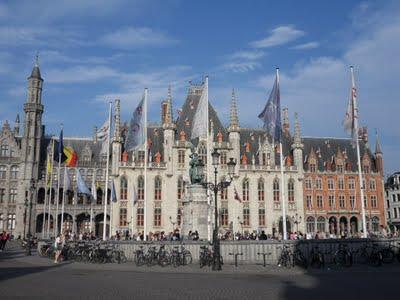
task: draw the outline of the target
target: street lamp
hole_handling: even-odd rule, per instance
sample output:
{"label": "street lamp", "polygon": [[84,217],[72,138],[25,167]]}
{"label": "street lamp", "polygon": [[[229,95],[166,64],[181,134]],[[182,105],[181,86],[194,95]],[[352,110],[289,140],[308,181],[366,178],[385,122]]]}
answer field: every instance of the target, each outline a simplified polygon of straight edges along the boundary
{"label": "street lamp", "polygon": [[[212,270],[217,271],[222,269],[221,265],[220,246],[220,241],[218,235],[218,208],[217,203],[218,191],[221,191],[227,188],[231,183],[233,179],[236,163],[236,162],[232,157],[227,164],[228,168],[229,181],[224,180],[219,183],[217,178],[220,154],[215,148],[211,154],[212,158],[212,164],[214,168],[214,182],[206,182],[202,183],[202,185],[214,192],[214,209],[215,225],[213,233],[213,251],[214,253]],[[202,172],[204,167],[204,163],[200,163],[198,167],[199,174],[203,174]]]}
{"label": "street lamp", "polygon": [[34,179],[31,179],[30,184],[30,190],[31,196],[30,194],[29,210],[28,237],[27,250],[26,255],[29,256],[31,255],[32,238],[31,229],[31,222],[32,212],[32,208],[34,193],[36,188]]}

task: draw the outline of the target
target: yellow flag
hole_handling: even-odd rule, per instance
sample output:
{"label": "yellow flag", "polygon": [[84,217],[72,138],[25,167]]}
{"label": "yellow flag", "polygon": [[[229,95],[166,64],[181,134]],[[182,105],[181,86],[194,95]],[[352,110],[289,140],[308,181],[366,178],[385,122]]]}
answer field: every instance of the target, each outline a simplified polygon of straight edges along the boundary
{"label": "yellow flag", "polygon": [[50,156],[51,155],[48,155],[47,160],[47,184],[49,187],[51,177],[52,175],[53,166],[52,164],[52,160]]}

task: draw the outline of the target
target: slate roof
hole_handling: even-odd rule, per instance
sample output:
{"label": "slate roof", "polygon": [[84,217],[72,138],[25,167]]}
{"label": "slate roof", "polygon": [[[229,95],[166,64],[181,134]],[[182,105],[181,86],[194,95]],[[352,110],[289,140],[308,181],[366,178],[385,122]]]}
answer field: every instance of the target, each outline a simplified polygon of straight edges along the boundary
{"label": "slate roof", "polygon": [[[186,139],[190,140],[191,135],[194,116],[198,106],[202,91],[202,87],[193,85],[189,88],[189,92],[186,99],[181,111],[176,121],[176,140],[179,140],[180,131],[184,131],[186,134]],[[223,136],[223,141],[227,141],[228,135],[227,131],[220,121],[216,112],[212,106],[210,102],[208,107],[209,111],[210,127],[211,129],[211,120],[213,124],[213,129],[214,139],[215,141],[217,135],[220,130]],[[198,139],[196,139],[191,142],[196,146],[198,142]]]}
{"label": "slate roof", "polygon": [[[331,162],[333,157],[335,157],[338,152],[339,148],[343,155],[346,154],[345,163],[349,162],[351,163],[352,171],[356,172],[358,167],[357,166],[357,155],[356,148],[352,146],[351,139],[347,138],[315,137],[303,137],[302,141],[304,145],[303,153],[303,157],[304,167],[306,171],[308,169],[306,159],[310,154],[312,148],[317,155],[318,161],[318,169],[321,171],[325,171],[325,162]],[[360,154],[362,159],[366,152],[371,161],[371,170],[376,172],[375,157],[371,151],[364,142],[360,141]]]}

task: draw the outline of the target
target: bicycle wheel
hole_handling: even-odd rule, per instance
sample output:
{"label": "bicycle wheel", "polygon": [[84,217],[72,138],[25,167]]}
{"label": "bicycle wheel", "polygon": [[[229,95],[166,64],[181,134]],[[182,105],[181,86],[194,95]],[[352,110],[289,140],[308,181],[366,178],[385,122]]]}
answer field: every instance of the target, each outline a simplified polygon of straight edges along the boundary
{"label": "bicycle wheel", "polygon": [[122,250],[120,253],[120,262],[122,263],[126,263],[127,262],[127,258],[124,252]]}
{"label": "bicycle wheel", "polygon": [[387,264],[389,263],[393,263],[395,259],[395,255],[394,251],[388,248],[381,250],[382,257],[382,261]]}
{"label": "bicycle wheel", "polygon": [[322,268],[324,264],[322,255],[318,253],[316,253],[312,255],[310,263],[310,266],[314,268],[318,268],[318,269]]}
{"label": "bicycle wheel", "polygon": [[308,266],[307,260],[302,253],[298,252],[297,251],[294,255],[294,264],[295,264],[303,268],[307,268]]}
{"label": "bicycle wheel", "polygon": [[188,252],[184,252],[183,255],[183,265],[187,265],[192,263],[193,260],[192,257],[191,253],[187,251]]}
{"label": "bicycle wheel", "polygon": [[369,261],[371,265],[377,267],[382,265],[382,255],[381,251],[373,251],[370,256]]}

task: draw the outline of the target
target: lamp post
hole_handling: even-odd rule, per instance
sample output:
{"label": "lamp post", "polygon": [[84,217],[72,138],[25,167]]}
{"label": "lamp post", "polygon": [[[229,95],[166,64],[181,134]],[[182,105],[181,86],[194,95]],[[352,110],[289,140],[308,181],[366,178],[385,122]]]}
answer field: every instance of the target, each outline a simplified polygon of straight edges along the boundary
{"label": "lamp post", "polygon": [[[202,185],[214,192],[214,212],[215,224],[213,234],[213,262],[212,271],[218,271],[222,269],[221,265],[220,246],[220,241],[218,235],[219,228],[218,227],[218,210],[217,201],[218,191],[221,191],[227,188],[231,183],[233,179],[236,163],[232,157],[227,164],[228,168],[229,181],[224,181],[218,182],[218,178],[217,180],[220,153],[215,148],[211,155],[212,157],[212,164],[214,167],[214,182],[203,182]],[[198,167],[199,167],[199,174],[203,174],[202,171],[204,164],[201,163]]]}
{"label": "lamp post", "polygon": [[26,226],[27,214],[28,202],[29,204],[27,197],[28,196],[27,194],[24,202],[24,218],[23,220],[24,224],[23,239],[24,239],[28,238],[26,236]]}
{"label": "lamp post", "polygon": [[29,256],[31,255],[32,238],[31,229],[31,225],[32,209],[34,193],[36,188],[34,179],[31,179],[30,184],[30,197],[29,208],[28,233],[28,237],[27,250],[26,255]]}

